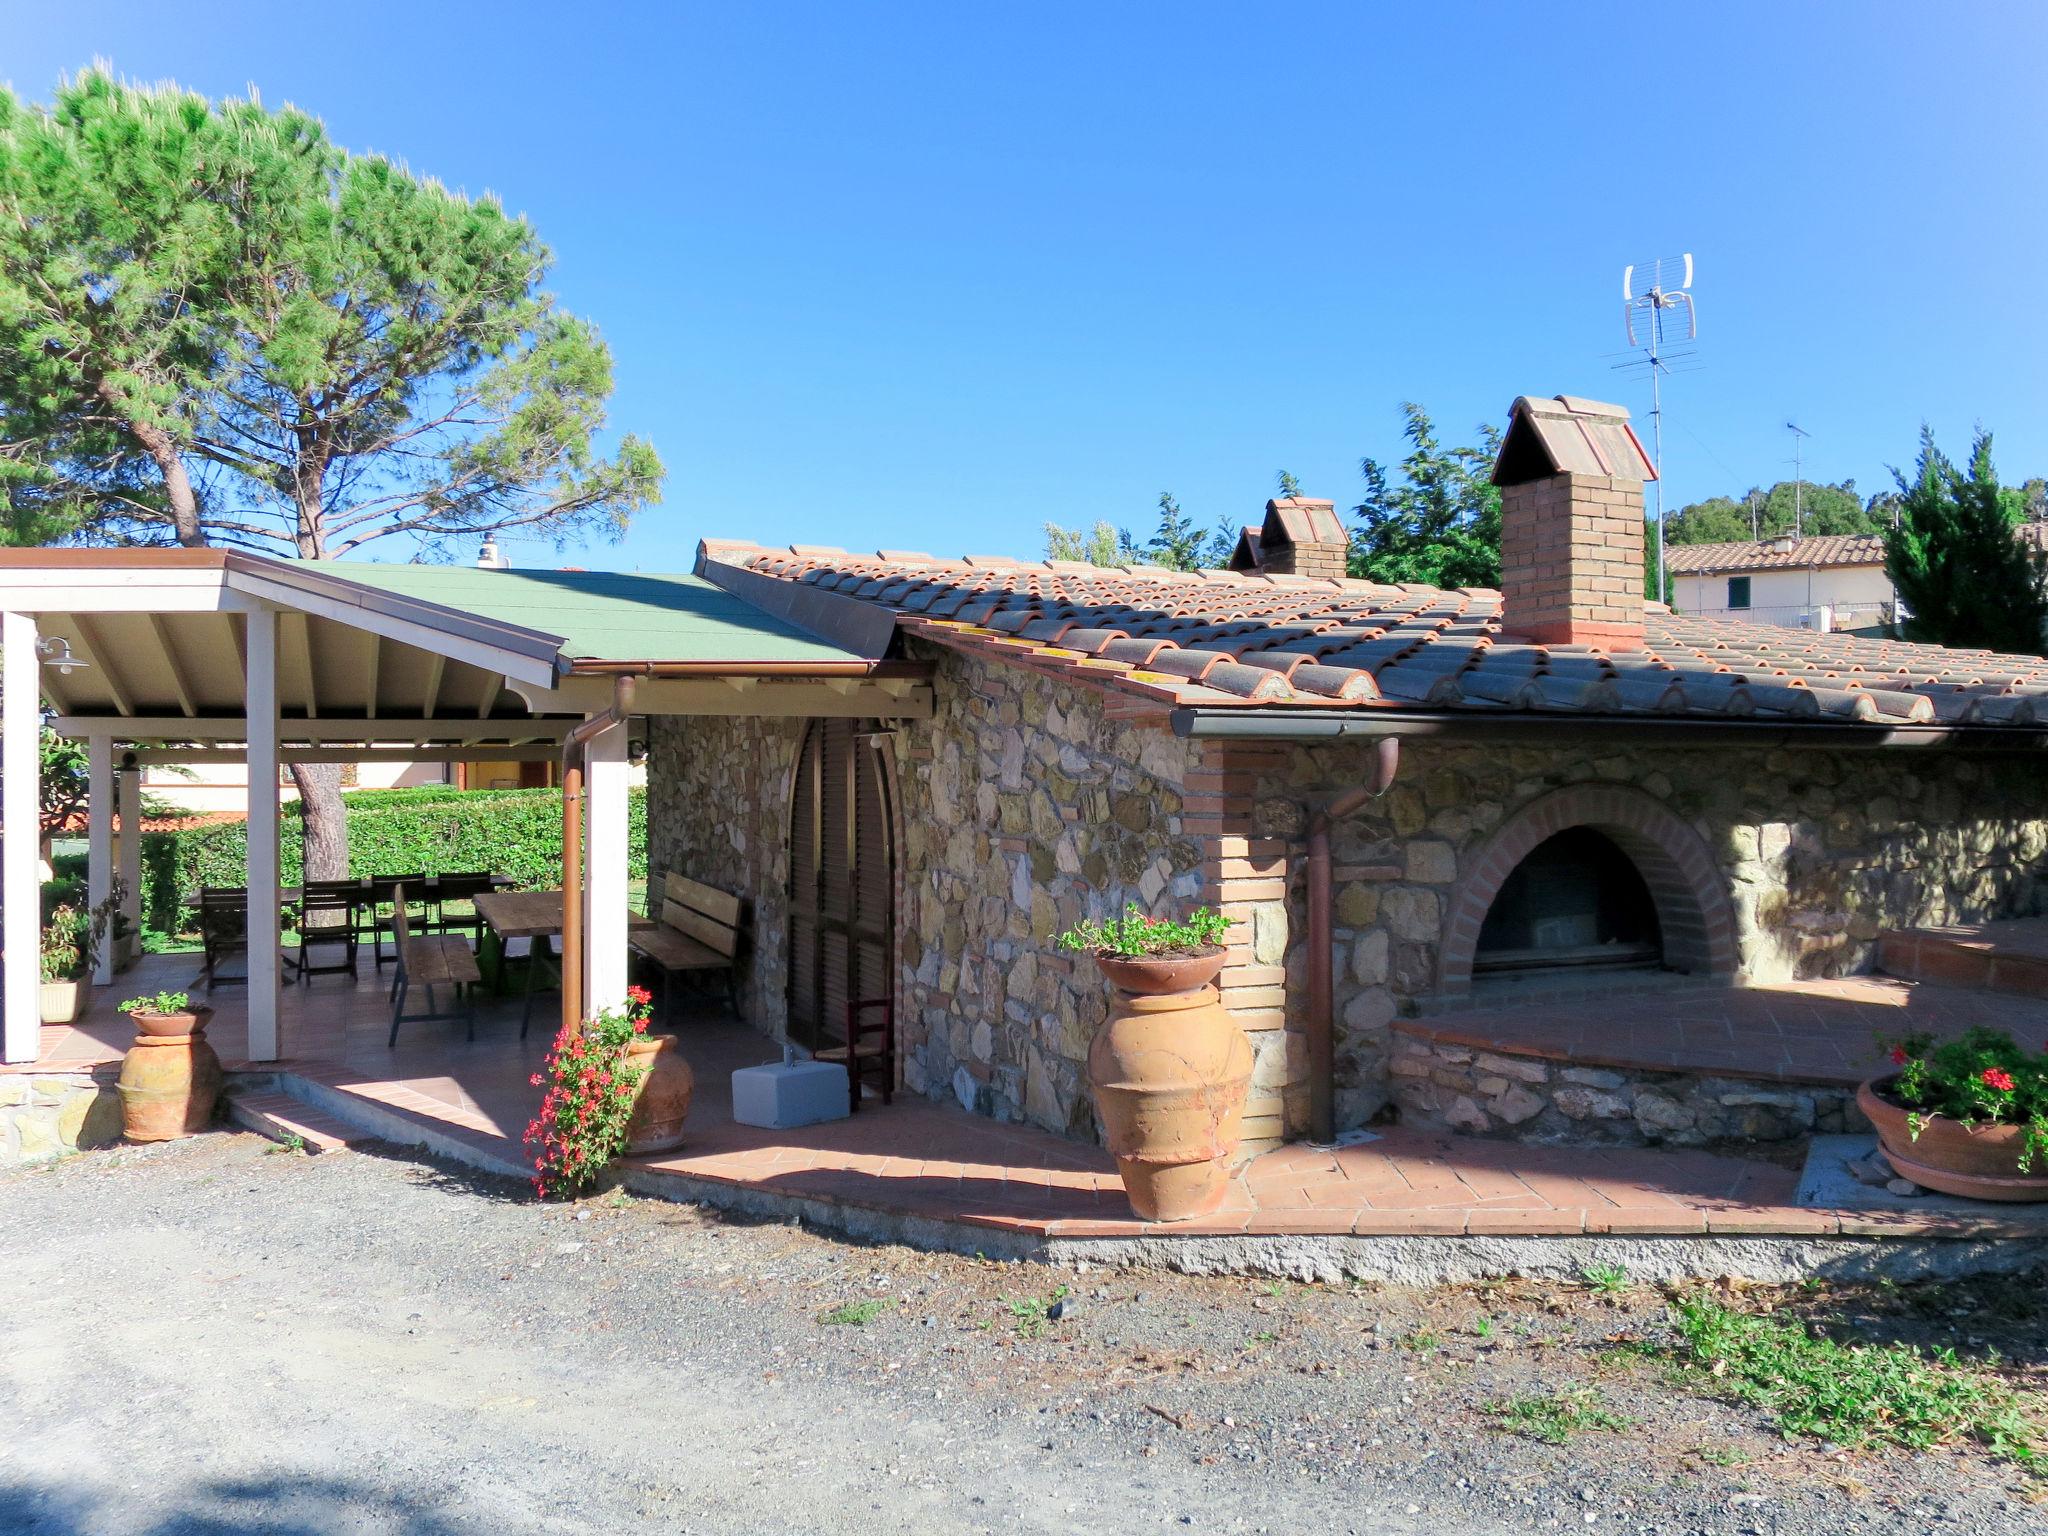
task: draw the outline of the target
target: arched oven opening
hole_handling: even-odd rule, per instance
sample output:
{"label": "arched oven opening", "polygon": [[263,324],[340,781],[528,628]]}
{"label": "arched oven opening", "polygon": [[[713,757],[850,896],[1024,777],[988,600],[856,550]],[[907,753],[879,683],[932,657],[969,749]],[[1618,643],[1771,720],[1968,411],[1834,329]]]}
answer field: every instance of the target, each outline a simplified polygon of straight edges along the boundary
{"label": "arched oven opening", "polygon": [[1626,852],[1605,834],[1582,825],[1558,832],[1538,845],[1507,877],[1484,918],[1473,962],[1474,977],[1585,970],[1657,969],[1664,965],[1664,947],[1655,902],[1646,881]]}

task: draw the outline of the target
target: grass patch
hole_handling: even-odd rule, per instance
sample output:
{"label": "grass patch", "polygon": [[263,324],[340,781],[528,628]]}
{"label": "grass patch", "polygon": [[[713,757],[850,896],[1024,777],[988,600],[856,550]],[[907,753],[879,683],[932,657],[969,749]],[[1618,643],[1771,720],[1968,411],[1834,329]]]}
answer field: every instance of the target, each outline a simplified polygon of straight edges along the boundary
{"label": "grass patch", "polygon": [[1497,1419],[1502,1429],[1555,1445],[1564,1445],[1572,1434],[1589,1431],[1620,1432],[1630,1427],[1633,1422],[1607,1408],[1596,1392],[1579,1386],[1544,1394],[1526,1394],[1489,1403],[1482,1410]]}
{"label": "grass patch", "polygon": [[1618,1265],[1595,1265],[1584,1268],[1581,1272],[1581,1278],[1588,1288],[1596,1294],[1607,1297],[1616,1297],[1625,1293],[1631,1284],[1627,1269]]}
{"label": "grass patch", "polygon": [[1676,1355],[1684,1374],[1720,1393],[1773,1413],[1781,1433],[1816,1437],[1851,1446],[1891,1444],[1917,1450],[1959,1441],[1974,1441],[2011,1460],[2033,1464],[2040,1455],[2040,1434],[2010,1390],[1995,1379],[1964,1365],[1949,1348],[1928,1354],[1906,1344],[1842,1345],[1827,1337],[1814,1337],[1798,1321],[1741,1313],[1704,1298],[1678,1301],[1673,1312],[1680,1343]]}
{"label": "grass patch", "polygon": [[1070,1295],[1070,1288],[1062,1283],[1048,1297],[1029,1297],[1008,1301],[1006,1305],[1010,1314],[1015,1320],[1018,1334],[1029,1339],[1044,1335],[1052,1308]]}
{"label": "grass patch", "polygon": [[824,1326],[865,1326],[894,1307],[894,1299],[872,1298],[843,1304],[820,1314],[818,1320]]}

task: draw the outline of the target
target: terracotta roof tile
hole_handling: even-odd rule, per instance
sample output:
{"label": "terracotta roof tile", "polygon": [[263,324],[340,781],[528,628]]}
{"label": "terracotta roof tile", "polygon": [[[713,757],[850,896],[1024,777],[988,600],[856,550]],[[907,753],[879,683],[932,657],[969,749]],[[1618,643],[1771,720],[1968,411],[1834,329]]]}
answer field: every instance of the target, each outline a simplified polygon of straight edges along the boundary
{"label": "terracotta roof tile", "polygon": [[813,547],[773,549],[730,541],[707,541],[699,558],[842,593],[892,610],[902,628],[955,648],[1075,678],[1157,703],[1191,707],[1428,708],[1460,712],[1528,711],[1671,717],[1752,717],[1785,721],[2048,726],[2048,661],[1681,616],[1649,607],[1644,649],[1610,655],[1589,646],[1541,646],[1502,635],[1497,592],[1125,567],[855,554]]}

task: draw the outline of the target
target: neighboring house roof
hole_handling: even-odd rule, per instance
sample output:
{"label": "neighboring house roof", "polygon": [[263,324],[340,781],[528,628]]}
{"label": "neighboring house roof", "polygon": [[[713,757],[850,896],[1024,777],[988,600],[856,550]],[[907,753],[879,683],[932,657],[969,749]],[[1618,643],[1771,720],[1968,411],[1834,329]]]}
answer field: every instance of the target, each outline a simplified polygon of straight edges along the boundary
{"label": "neighboring house roof", "polygon": [[1812,537],[1781,541],[1771,540],[1665,545],[1666,569],[1673,574],[1718,574],[1787,569],[1799,570],[1843,566],[1883,566],[1884,560],[1883,537],[1877,533]]}
{"label": "neighboring house roof", "polygon": [[[1835,567],[1881,567],[1884,563],[1884,539],[1880,533],[1692,544],[1666,544],[1666,567],[1673,574],[1728,574],[1785,569],[1799,570]],[[2015,536],[2035,550],[2048,549],[2048,522],[2030,521],[2019,525]]]}
{"label": "neighboring house roof", "polygon": [[1175,707],[1417,709],[1451,712],[1556,711],[1647,717],[1761,717],[1785,720],[2048,725],[2048,661],[1681,616],[1649,608],[1645,649],[1608,655],[1589,647],[1543,646],[1502,637],[1499,593],[1294,577],[982,558],[951,560],[898,552],[869,556],[810,546],[779,550],[743,542],[705,541],[698,568],[712,577],[734,568],[883,608],[907,631],[964,651]]}

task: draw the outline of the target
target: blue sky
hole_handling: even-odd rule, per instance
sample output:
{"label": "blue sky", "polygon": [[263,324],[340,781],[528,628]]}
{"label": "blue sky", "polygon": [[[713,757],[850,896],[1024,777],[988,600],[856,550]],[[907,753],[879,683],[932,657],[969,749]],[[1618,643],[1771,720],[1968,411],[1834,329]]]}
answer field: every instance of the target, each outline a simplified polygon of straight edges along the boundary
{"label": "blue sky", "polygon": [[0,39],[0,76],[34,98],[97,56],[127,75],[305,106],[348,148],[376,150],[529,215],[558,255],[553,288],[603,327],[619,358],[614,424],[651,437],[670,469],[666,495],[622,544],[559,557],[653,570],[687,567],[698,536],[1038,555],[1045,520],[1149,527],[1162,488],[1202,522],[1254,519],[1283,467],[1311,494],[1356,501],[1359,455],[1398,456],[1398,401],[1421,400],[1456,440],[1522,393],[1575,392],[1647,408],[1647,388],[1618,373],[1621,265],[1642,256],[1695,252],[1704,368],[1667,386],[1666,493],[1670,505],[1789,476],[1788,417],[1807,429],[1809,475],[1877,488],[1926,420],[1959,452],[1974,422],[1993,429],[2007,480],[2048,472],[2048,309],[2032,292],[2048,241],[2048,96],[2038,88],[2048,9],[2032,4],[1507,5],[552,5],[421,3],[305,7],[12,0]]}

